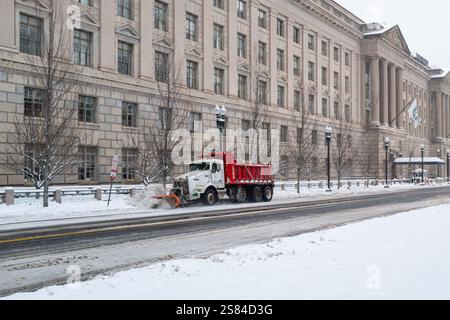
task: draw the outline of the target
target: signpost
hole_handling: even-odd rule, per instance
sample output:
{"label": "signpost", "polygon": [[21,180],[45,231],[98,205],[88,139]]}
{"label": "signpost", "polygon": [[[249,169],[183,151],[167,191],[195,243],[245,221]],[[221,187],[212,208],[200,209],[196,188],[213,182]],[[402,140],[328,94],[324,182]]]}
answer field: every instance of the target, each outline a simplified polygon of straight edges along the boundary
{"label": "signpost", "polygon": [[108,201],[108,207],[109,207],[111,199],[111,196],[113,183],[117,178],[118,167],[119,161],[119,157],[118,155],[114,155],[112,161],[112,165],[110,179],[110,187]]}

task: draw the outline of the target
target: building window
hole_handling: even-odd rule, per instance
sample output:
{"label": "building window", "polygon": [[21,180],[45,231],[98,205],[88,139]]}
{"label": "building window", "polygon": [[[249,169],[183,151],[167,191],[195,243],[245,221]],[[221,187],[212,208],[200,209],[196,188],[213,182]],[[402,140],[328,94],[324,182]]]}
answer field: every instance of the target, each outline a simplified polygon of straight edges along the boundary
{"label": "building window", "polygon": [[288,128],[289,127],[281,125],[283,126],[280,126],[280,141],[283,143],[287,143],[288,141]]}
{"label": "building window", "polygon": [[124,18],[132,20],[132,0],[116,0],[117,2],[117,15]]}
{"label": "building window", "polygon": [[301,92],[298,90],[294,90],[294,107],[295,111],[300,111],[301,109]]}
{"label": "building window", "polygon": [[242,0],[238,0],[237,3],[237,16],[242,19],[246,19],[247,13],[247,5],[246,1]]}
{"label": "building window", "polygon": [[312,130],[311,135],[311,141],[313,145],[318,145],[318,131],[316,130]]}
{"label": "building window", "polygon": [[311,114],[315,114],[315,95],[311,94],[310,94],[308,98],[308,105],[309,113]]}
{"label": "building window", "polygon": [[78,0],[78,3],[82,5],[88,6],[92,6],[91,0]]}
{"label": "building window", "polygon": [[294,56],[294,68],[293,72],[295,76],[300,76],[301,68],[301,60],[299,56]]}
{"label": "building window", "polygon": [[190,126],[189,124],[190,133],[195,133],[195,128],[196,128],[195,124],[201,124],[202,122],[202,114],[200,113],[194,112],[190,112],[189,117]]}
{"label": "building window", "polygon": [[322,76],[321,74],[322,78],[322,85],[327,86],[328,84],[328,71],[326,67],[322,67]]}
{"label": "building window", "polygon": [[258,49],[258,62],[262,65],[267,65],[267,44],[263,42],[259,42]]}
{"label": "building window", "polygon": [[350,105],[345,105],[345,118],[346,122],[350,122],[351,120],[351,112]]}
{"label": "building window", "polygon": [[315,49],[315,39],[314,35],[309,34],[308,37],[308,49],[314,51]]}
{"label": "building window", "polygon": [[267,82],[262,80],[259,80],[258,85],[258,97],[259,103],[263,105],[267,105],[267,91],[268,93],[267,86]]}
{"label": "building window", "polygon": [[340,55],[339,48],[335,47],[334,48],[334,60],[335,62],[339,62],[340,59]]}
{"label": "building window", "polygon": [[166,82],[168,78],[168,74],[169,54],[158,51],[155,51],[155,77],[156,81],[161,82]]}
{"label": "building window", "polygon": [[167,32],[167,24],[168,6],[167,4],[160,1],[155,1],[154,6],[154,28],[162,31]]}
{"label": "building window", "polygon": [[258,23],[259,27],[264,28],[262,29],[267,29],[267,15],[266,11],[260,9],[258,12]]}
{"label": "building window", "polygon": [[197,16],[194,15],[190,13],[186,13],[186,39],[193,41],[197,41],[197,20],[198,20]]}
{"label": "building window", "polygon": [[122,149],[122,176],[123,180],[132,180],[136,179],[136,169],[138,157],[138,150],[136,149],[135,149],[126,148]]}
{"label": "building window", "polygon": [[346,52],[345,55],[345,65],[346,67],[350,67],[350,54]]}
{"label": "building window", "polygon": [[187,63],[187,86],[189,89],[193,89],[198,90],[198,63],[193,61],[188,60]]}
{"label": "building window", "polygon": [[238,52],[238,56],[242,58],[246,58],[246,36],[240,33],[238,33],[237,42],[238,40],[238,49],[237,47]]}
{"label": "building window", "polygon": [[334,104],[334,115],[335,119],[336,119],[340,120],[341,116],[340,118],[340,106],[339,102],[335,101]]}
{"label": "building window", "polygon": [[214,68],[214,88],[215,94],[222,95],[224,94],[224,70],[219,68]]}
{"label": "building window", "polygon": [[315,81],[315,64],[312,62],[308,62],[308,80],[311,81]]}
{"label": "building window", "polygon": [[92,33],[80,30],[74,29],[74,63],[83,66],[92,67]]}
{"label": "building window", "polygon": [[91,123],[95,123],[96,119],[96,98],[87,96],[82,96],[81,94],[78,98],[78,121],[81,122]]}
{"label": "building window", "polygon": [[324,117],[328,117],[328,100],[325,98],[323,98],[322,101],[322,116]]}
{"label": "building window", "polygon": [[79,146],[79,152],[80,160],[78,170],[78,179],[81,181],[91,181],[96,180],[96,163],[97,149],[94,147]]}
{"label": "building window", "polygon": [[283,86],[278,86],[278,96],[277,103],[278,107],[283,108],[285,108],[285,87]]}
{"label": "building window", "polygon": [[132,71],[133,49],[133,45],[128,43],[119,41],[118,44],[118,72],[121,74],[128,75],[132,75]]}
{"label": "building window", "polygon": [[24,115],[28,117],[40,117],[42,116],[43,106],[43,102],[44,94],[43,90],[27,87],[25,87],[24,92]]}
{"label": "building window", "polygon": [[326,41],[322,41],[321,52],[321,53],[324,57],[328,57],[328,43]]}
{"label": "building window", "polygon": [[339,74],[338,72],[334,72],[334,89],[339,90]]}
{"label": "building window", "polygon": [[22,14],[20,16],[20,51],[23,53],[32,55],[41,56],[41,51],[42,29],[42,20],[37,18]]}
{"label": "building window", "polygon": [[159,107],[158,111],[159,119],[159,129],[162,130],[167,130],[168,128],[168,109],[167,109],[163,107]]}
{"label": "building window", "polygon": [[213,48],[216,49],[220,50],[224,50],[224,27],[220,25],[216,24],[214,24],[213,31]]}
{"label": "building window", "polygon": [[122,125],[125,127],[137,127],[138,110],[138,106],[136,103],[122,102]]}
{"label": "building window", "polygon": [[279,49],[277,49],[277,69],[280,71],[284,71],[285,69],[285,54],[283,50]]}
{"label": "building window", "polygon": [[215,7],[223,10],[224,8],[224,0],[214,0],[213,2],[213,6]]}
{"label": "building window", "polygon": [[238,97],[241,99],[246,100],[247,98],[247,76],[242,75],[238,75]]}
{"label": "building window", "polygon": [[283,20],[279,18],[277,20],[277,35],[281,37],[284,37],[285,33],[285,24],[284,20]]}
{"label": "building window", "polygon": [[301,34],[300,28],[294,26],[293,29],[293,39],[294,43],[299,44],[300,44]]}

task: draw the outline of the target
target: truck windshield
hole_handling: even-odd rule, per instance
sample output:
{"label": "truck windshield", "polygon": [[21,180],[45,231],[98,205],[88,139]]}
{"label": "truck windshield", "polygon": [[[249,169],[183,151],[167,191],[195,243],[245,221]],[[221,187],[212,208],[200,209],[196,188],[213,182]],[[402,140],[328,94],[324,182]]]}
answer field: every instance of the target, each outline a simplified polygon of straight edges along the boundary
{"label": "truck windshield", "polygon": [[197,171],[208,171],[210,168],[209,164],[204,162],[203,163],[199,163],[191,164],[190,167],[190,172]]}

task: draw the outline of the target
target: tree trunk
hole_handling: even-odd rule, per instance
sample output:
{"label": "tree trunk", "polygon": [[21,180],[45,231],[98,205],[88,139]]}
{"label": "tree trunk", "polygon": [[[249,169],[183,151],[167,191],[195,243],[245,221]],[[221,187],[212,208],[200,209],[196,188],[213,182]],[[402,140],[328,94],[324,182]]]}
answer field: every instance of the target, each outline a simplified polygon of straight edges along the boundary
{"label": "tree trunk", "polygon": [[297,168],[297,193],[300,194],[300,179],[301,181],[300,176],[300,168]]}
{"label": "tree trunk", "polygon": [[49,189],[48,174],[48,170],[46,167],[44,170],[44,187],[43,202],[43,206],[44,208],[48,208],[49,206]]}

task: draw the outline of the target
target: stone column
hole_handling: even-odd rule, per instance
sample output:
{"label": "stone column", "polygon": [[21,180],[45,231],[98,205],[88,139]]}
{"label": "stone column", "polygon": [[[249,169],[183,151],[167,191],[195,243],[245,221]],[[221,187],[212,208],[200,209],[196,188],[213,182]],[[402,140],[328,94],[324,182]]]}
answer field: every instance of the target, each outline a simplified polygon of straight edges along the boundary
{"label": "stone column", "polygon": [[381,114],[383,116],[381,117],[383,126],[384,125],[388,125],[389,119],[388,114],[389,116],[389,98],[388,94],[389,88],[388,84],[389,80],[388,73],[388,64],[386,60],[382,59],[381,62],[381,95],[382,99],[381,102],[382,110]]}
{"label": "stone column", "polygon": [[177,69],[179,68],[179,83],[186,87],[186,65],[185,46],[186,32],[185,34],[186,16],[186,0],[176,0],[174,3],[174,48],[175,46],[174,55],[174,63]]}
{"label": "stone column", "polygon": [[372,117],[372,124],[379,127],[380,121],[380,91],[379,93],[380,85],[380,66],[378,57],[372,57],[371,62],[371,95]]}
{"label": "stone column", "polygon": [[392,123],[393,119],[397,116],[396,107],[396,69],[394,64],[390,64],[389,67],[389,112],[388,116],[389,120],[389,125],[392,127],[396,126],[394,125],[396,124]]}
{"label": "stone column", "polygon": [[15,37],[16,35],[16,27],[15,18],[16,20],[15,11],[15,0],[2,0],[0,3],[0,16],[2,23],[2,32],[0,32],[0,46],[7,49],[14,50],[16,49]]}
{"label": "stone column", "polygon": [[149,0],[145,1],[141,1],[140,4],[140,29],[141,33],[140,50],[140,64],[139,77],[142,79],[150,80],[154,78],[154,60],[153,37],[153,27],[154,22],[153,19],[154,17],[152,13],[154,6],[154,0]]}
{"label": "stone column", "polygon": [[4,201],[5,205],[8,206],[14,205],[15,196],[14,195],[14,189],[10,188],[5,188]]}
{"label": "stone column", "polygon": [[228,46],[229,50],[228,55],[229,59],[228,82],[228,87],[229,95],[233,97],[238,97],[238,89],[237,82],[238,80],[237,69],[237,15],[236,11],[237,5],[237,0],[228,0]]}
{"label": "stone column", "polygon": [[402,129],[402,115],[400,115],[401,112],[404,107],[403,104],[403,69],[397,67],[396,72],[396,116],[398,116],[396,120],[396,125],[398,129]]}
{"label": "stone column", "polygon": [[277,16],[274,11],[270,11],[270,24],[269,22],[270,28],[270,33],[269,31],[270,37],[269,57],[270,73],[270,104],[276,107],[277,103],[278,81],[277,58],[277,29],[276,31],[277,25]]}
{"label": "stone column", "polygon": [[442,116],[442,95],[440,91],[436,91],[436,112],[435,117],[436,141],[438,142],[442,141],[442,120],[441,122]]}
{"label": "stone column", "polygon": [[294,25],[291,20],[286,20],[286,26],[285,35],[287,40],[287,55],[286,59],[287,63],[286,69],[287,75],[287,85],[286,90],[287,94],[286,103],[286,109],[294,107],[294,72],[293,68],[294,64],[294,57],[293,40],[292,42],[293,36],[293,31]]}
{"label": "stone column", "polygon": [[116,40],[114,22],[115,24],[116,9],[115,2],[108,0],[101,0],[101,20],[100,43],[100,70],[102,71],[117,72],[117,67],[115,62],[116,52]]}
{"label": "stone column", "polygon": [[213,24],[214,26],[212,11],[213,10],[212,1],[203,1],[203,53],[204,57],[203,62],[203,89],[207,92],[214,93],[214,69],[212,57],[213,53]]}

